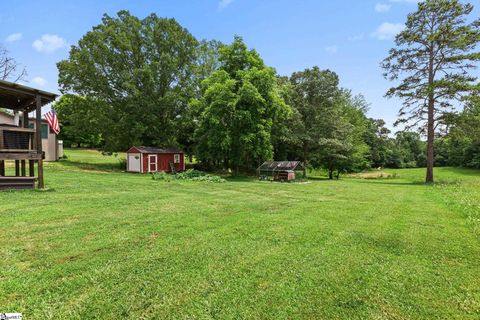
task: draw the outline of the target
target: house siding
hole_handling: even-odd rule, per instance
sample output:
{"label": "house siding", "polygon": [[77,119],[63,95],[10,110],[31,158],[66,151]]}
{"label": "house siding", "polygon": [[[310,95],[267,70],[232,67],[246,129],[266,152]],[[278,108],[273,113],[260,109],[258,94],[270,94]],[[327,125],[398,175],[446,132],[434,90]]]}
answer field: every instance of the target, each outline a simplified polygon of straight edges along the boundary
{"label": "house siding", "polygon": [[[42,144],[42,149],[45,153],[45,161],[54,161],[58,160],[57,153],[57,138],[56,134],[50,132],[50,128],[48,126],[47,135],[47,139],[41,138]],[[31,121],[29,123],[33,124],[33,128],[35,128],[35,122]],[[42,121],[43,124],[46,124],[46,121]]]}
{"label": "house siding", "polygon": [[13,125],[14,119],[13,121],[13,117],[9,115],[2,112],[0,112],[0,123],[6,124],[10,124]]}

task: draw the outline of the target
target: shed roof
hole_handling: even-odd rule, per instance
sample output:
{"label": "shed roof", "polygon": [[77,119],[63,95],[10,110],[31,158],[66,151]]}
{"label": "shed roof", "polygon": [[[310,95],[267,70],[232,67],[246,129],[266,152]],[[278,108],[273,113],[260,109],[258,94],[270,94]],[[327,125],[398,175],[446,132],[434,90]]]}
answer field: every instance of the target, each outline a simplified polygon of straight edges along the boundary
{"label": "shed roof", "polygon": [[2,80],[0,80],[0,107],[13,110],[17,110],[21,111],[25,110],[29,112],[34,110],[36,107],[36,97],[40,95],[41,105],[43,106],[49,103],[54,101],[58,95],[53,93],[48,92],[18,84]]}
{"label": "shed roof", "polygon": [[299,161],[266,161],[260,166],[259,166],[257,170],[262,171],[293,171],[298,169],[302,169],[303,171],[304,167],[303,164]]}
{"label": "shed roof", "polygon": [[139,147],[133,146],[126,152],[129,153],[135,152],[146,153],[154,153],[158,154],[165,153],[183,153],[183,151],[179,149],[173,148],[163,148],[149,147],[145,147],[143,146]]}

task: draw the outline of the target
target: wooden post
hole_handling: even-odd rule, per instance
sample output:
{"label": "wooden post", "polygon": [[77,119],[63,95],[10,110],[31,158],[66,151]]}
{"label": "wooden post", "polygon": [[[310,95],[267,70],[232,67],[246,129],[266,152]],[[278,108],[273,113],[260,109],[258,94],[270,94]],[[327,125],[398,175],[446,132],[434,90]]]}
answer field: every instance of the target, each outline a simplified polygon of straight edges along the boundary
{"label": "wooden post", "polygon": [[25,160],[21,160],[20,164],[21,166],[20,165],[21,171],[21,176],[25,177],[26,175],[26,162]]}
{"label": "wooden post", "polygon": [[5,162],[4,160],[0,160],[0,176],[5,176]]}
{"label": "wooden post", "polygon": [[23,113],[23,126],[24,128],[28,128],[29,126],[28,112],[25,110]]}
{"label": "wooden post", "polygon": [[29,160],[29,175],[30,177],[34,177],[34,160]]}
{"label": "wooden post", "polygon": [[38,169],[38,187],[39,189],[43,189],[44,187],[43,167],[43,159],[39,159],[41,160],[38,160],[38,165],[37,163]]}
{"label": "wooden post", "polygon": [[15,160],[15,175],[16,177],[20,176],[19,160]]}
{"label": "wooden post", "polygon": [[[28,128],[29,124],[28,113],[25,109],[23,112],[22,124],[24,128]],[[21,176],[26,176],[26,160],[21,160]],[[30,142],[29,140],[29,144],[30,146]]]}
{"label": "wooden post", "polygon": [[58,161],[59,159],[59,155],[58,140],[58,136],[59,135],[55,134],[55,139],[54,137],[55,145],[55,161]]}
{"label": "wooden post", "polygon": [[[41,129],[41,98],[38,94],[36,97],[36,120],[35,118],[36,124],[36,143],[37,151],[38,155],[42,155],[42,150]],[[38,186],[39,190],[44,188],[43,166],[43,159],[39,159],[38,162]]]}

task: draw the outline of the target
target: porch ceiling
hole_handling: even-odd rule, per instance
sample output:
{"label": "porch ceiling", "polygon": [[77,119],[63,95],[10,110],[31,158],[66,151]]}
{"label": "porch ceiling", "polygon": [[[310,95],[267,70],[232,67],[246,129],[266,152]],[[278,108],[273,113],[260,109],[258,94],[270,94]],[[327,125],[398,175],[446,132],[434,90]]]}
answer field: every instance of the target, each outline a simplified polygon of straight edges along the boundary
{"label": "porch ceiling", "polygon": [[49,103],[54,101],[58,95],[48,92],[18,84],[2,80],[0,80],[0,107],[13,110],[24,111],[30,112],[36,109],[36,97],[39,96],[41,100],[41,105],[43,106]]}

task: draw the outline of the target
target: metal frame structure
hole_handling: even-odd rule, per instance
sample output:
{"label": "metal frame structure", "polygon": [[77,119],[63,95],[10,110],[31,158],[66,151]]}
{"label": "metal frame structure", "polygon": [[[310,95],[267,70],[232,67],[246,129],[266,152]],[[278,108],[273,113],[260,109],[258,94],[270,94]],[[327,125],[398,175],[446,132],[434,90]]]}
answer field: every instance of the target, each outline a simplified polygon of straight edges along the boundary
{"label": "metal frame structure", "polygon": [[302,173],[302,178],[307,178],[306,169],[303,163],[299,161],[266,161],[257,168],[257,174],[260,180],[283,181],[290,181],[289,174],[295,173],[295,180],[298,173]]}

